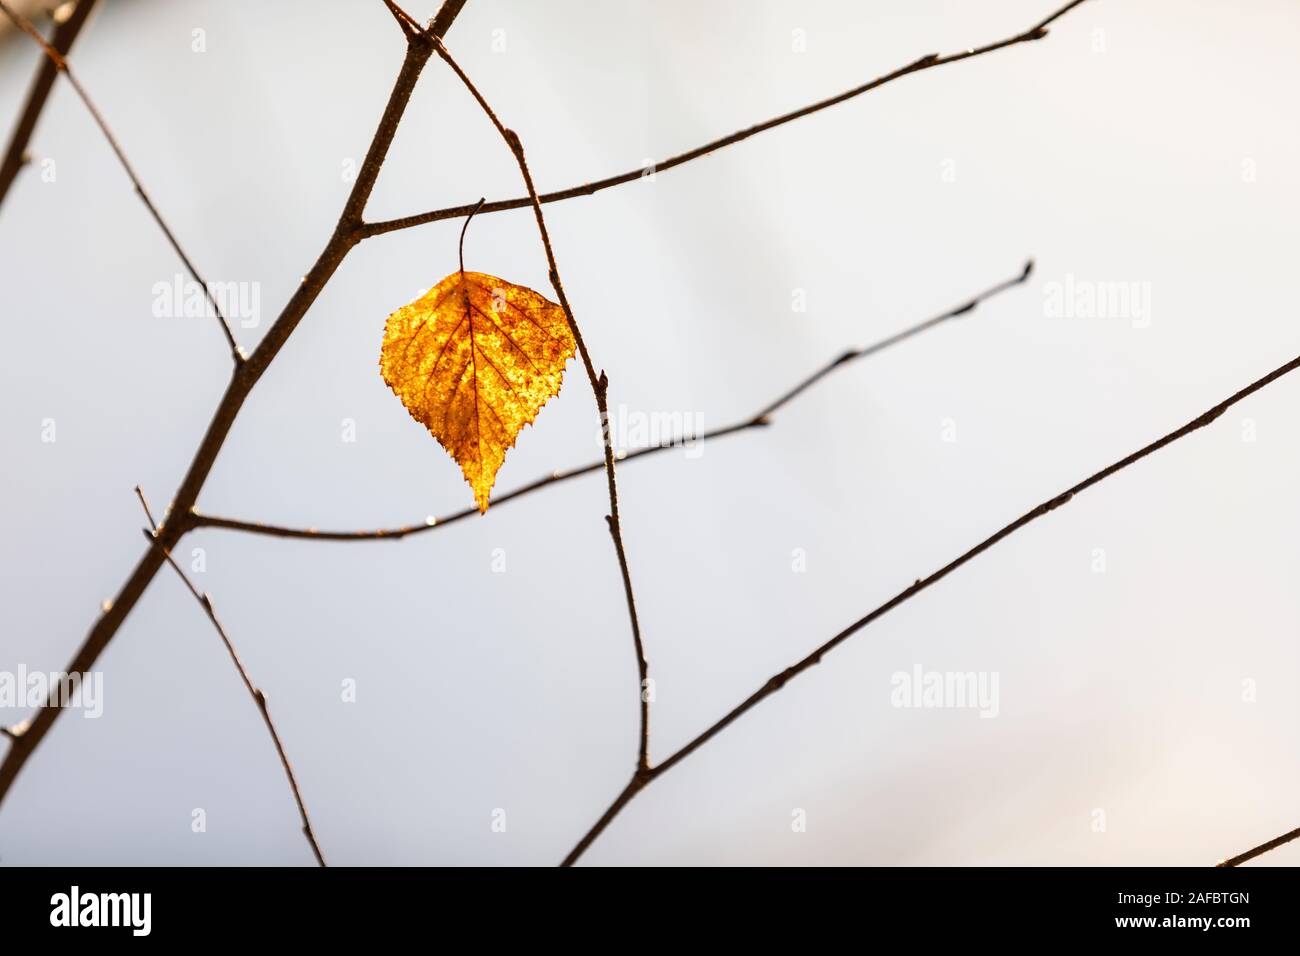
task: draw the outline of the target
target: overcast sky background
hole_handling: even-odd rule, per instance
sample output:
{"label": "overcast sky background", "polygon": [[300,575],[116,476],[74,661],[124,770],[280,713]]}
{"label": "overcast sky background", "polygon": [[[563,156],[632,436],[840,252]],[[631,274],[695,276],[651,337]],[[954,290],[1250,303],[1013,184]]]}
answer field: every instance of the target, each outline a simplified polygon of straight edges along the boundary
{"label": "overcast sky background", "polygon": [[[614,405],[635,414],[692,413],[708,428],[747,416],[827,359],[954,305],[1038,259],[1036,278],[961,320],[838,373],[757,430],[620,468],[625,534],[656,691],[651,753],[664,758],[786,665],[1025,510],[1187,420],[1296,353],[1300,10],[1285,0],[1252,3],[1094,0],[1062,20],[1048,39],[921,74],[667,173],[546,209],[567,291]],[[1209,427],[1075,499],[868,628],[641,794],[586,855],[591,864],[1209,864],[1300,825],[1299,375],[1274,384]],[[183,543],[255,679],[264,689],[332,864],[556,864],[626,782],[636,750],[636,671],[599,474],[399,543],[318,544],[204,530]],[[229,360],[214,320],[154,317],[152,288],[182,271],[81,105],[60,82],[0,218],[0,448],[0,671],[62,669],[142,552],[137,482],[160,510],[176,488],[227,379]],[[402,36],[380,2],[106,0],[72,59],[181,241],[209,280],[259,283],[261,322],[236,334],[252,348],[327,240],[402,59]],[[542,191],[618,173],[850,87],[932,51],[952,52],[1024,31],[1057,1],[469,2],[447,43],[524,145]],[[0,864],[311,864],[275,750],[208,620],[172,573],[161,573],[103,656],[104,716],[62,715],[0,809]],[[457,220],[369,240],[351,254],[247,403],[199,501],[211,513],[328,529],[406,524],[471,503],[459,470],[386,388],[376,369],[385,316],[455,268]],[[369,206],[373,219],[522,192],[512,157],[459,83],[436,59],[424,73]],[[576,362],[562,391],[508,456],[498,491],[600,454],[592,397]],[[477,218],[465,246],[467,266],[546,291],[546,267],[530,211]],[[891,707],[891,674],[923,669],[998,673],[999,715]],[[1047,290],[1064,280],[1148,283],[1151,320],[1049,317]],[[11,34],[0,45],[0,115],[6,136],[38,59],[34,46]],[[1300,863],[1299,843],[1260,862]]]}

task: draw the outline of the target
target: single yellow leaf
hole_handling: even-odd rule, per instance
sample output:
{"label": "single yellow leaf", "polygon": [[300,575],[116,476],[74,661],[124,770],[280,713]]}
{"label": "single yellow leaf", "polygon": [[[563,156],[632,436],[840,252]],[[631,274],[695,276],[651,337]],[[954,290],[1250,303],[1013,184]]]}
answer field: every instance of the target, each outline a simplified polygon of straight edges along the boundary
{"label": "single yellow leaf", "polygon": [[562,308],[535,291],[483,273],[459,271],[447,276],[425,295],[390,315],[387,321],[380,357],[381,375],[408,410],[456,460],[471,487],[480,512],[486,512],[497,473],[522,428],[532,422],[544,404],[560,390],[565,365],[577,348]]}

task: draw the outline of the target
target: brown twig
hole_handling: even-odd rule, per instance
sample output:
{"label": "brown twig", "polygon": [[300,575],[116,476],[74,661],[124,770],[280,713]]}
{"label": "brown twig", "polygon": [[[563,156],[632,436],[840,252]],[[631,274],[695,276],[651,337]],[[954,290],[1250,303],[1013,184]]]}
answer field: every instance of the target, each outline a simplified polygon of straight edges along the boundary
{"label": "brown twig", "polygon": [[[544,204],[590,195],[602,190],[640,180],[649,172],[664,172],[761,133],[840,104],[908,75],[976,57],[1019,44],[1038,40],[1047,36],[1049,26],[1086,0],[1073,0],[1023,33],[996,42],[945,56],[930,54],[852,89],[737,131],[648,167],[641,167],[595,181],[538,196],[538,201]],[[472,205],[460,205],[390,220],[367,223],[363,230],[363,239],[442,220],[460,218],[468,214]],[[532,196],[484,203],[480,211],[486,213],[522,208],[532,205]]]}
{"label": "brown twig", "polygon": [[[233,424],[251,390],[265,372],[352,247],[359,241],[363,212],[416,82],[433,51],[433,43],[424,33],[408,40],[406,53],[390,96],[331,238],[253,354],[236,367],[168,511],[175,517],[159,526],[157,540],[163,546],[148,548],[115,598],[108,605],[67,667],[68,673],[89,671],[164,563],[164,551],[170,551],[193,524],[191,512]],[[0,766],[0,803],[23,767],[62,711],[47,699],[17,734],[11,734],[12,743]],[[445,0],[427,34],[438,37],[449,28],[467,0]]]}
{"label": "brown twig", "polygon": [[1229,868],[1236,867],[1268,852],[1295,840],[1300,837],[1300,828],[1297,828],[1229,859],[1219,862],[1216,866],[1220,868]]}
{"label": "brown twig", "polygon": [[29,21],[13,10],[4,0],[0,0],[0,8],[15,24],[40,44],[55,69],[64,73],[68,81],[90,114],[133,184],[136,192],[194,281],[203,288],[223,331],[236,367],[244,361],[244,355],[222,310],[210,285],[201,277],[146,191],[140,179],[107,123],[59,50],[46,41]]}
{"label": "brown twig", "polygon": [[135,493],[149,523],[151,535],[151,538],[156,537],[158,526],[143,490],[139,484],[134,487]]}
{"label": "brown twig", "polygon": [[[237,366],[175,496],[171,511],[177,516],[160,527],[159,538],[169,550],[194,524],[193,510],[199,493],[247,396],[352,247],[367,234],[362,213],[415,82],[433,50],[427,36],[442,37],[463,8],[466,0],[445,0],[425,33],[403,31],[407,38],[407,52],[390,98],[333,235],[258,347],[244,364]],[[106,608],[73,658],[68,671],[87,671],[112,639],[162,565],[161,550],[150,547],[140,559],[124,586]],[[0,803],[23,767],[61,712],[47,700],[30,719],[10,731],[12,745],[0,765]],[[35,37],[59,65],[64,60],[35,33]],[[1077,4],[1077,0],[1054,16],[1059,16]]]}
{"label": "brown twig", "polygon": [[549,233],[520,139],[514,131],[505,126],[477,88],[451,55],[437,36],[431,38],[439,55],[461,80],[507,144],[515,158],[529,194],[549,268],[549,277],[574,338],[592,389],[601,426],[610,513],[606,517],[623,583],[639,673],[640,723],[640,742],[636,774],[648,772],[649,721],[648,668],[621,527],[615,469],[615,454],[610,432],[607,400],[608,379],[604,371],[597,373],[563,286]]}
{"label": "brown twig", "polygon": [[[255,354],[251,369],[243,369],[244,357],[208,283],[201,278],[148,195],[105,120],[67,64],[65,57],[96,1],[81,0],[48,41],[2,0],[0,10],[41,45],[48,59],[38,71],[0,168],[0,202],[25,161],[25,149],[58,72],[63,72],[101,130],[150,213],[193,278],[204,289],[220,321],[237,368],[177,494],[179,521],[159,529],[140,489],[136,489],[153,530],[145,532],[151,548],[75,657],[71,670],[89,668],[159,569],[159,552],[206,611],[264,719],[279,754],[303,821],[303,830],[320,865],[325,865],[292,769],[267,708],[265,695],[254,685],[206,594],[201,594],[171,556],[168,545],[196,526],[228,527],[271,534],[355,540],[361,537],[398,537],[437,525],[346,535],[296,531],[197,515],[192,507],[243,401],[349,250],[364,238],[468,213],[471,207],[455,207],[368,225],[361,217],[397,125],[432,43],[473,94],[513,151],[530,192],[527,198],[478,205],[485,212],[533,206],[548,260],[551,278],[580,349],[604,427],[605,461],[612,510],[608,519],[625,586],[643,689],[648,673],[619,523],[613,449],[608,430],[607,377],[596,374],[562,286],[540,205],[592,193],[641,178],[644,168],[543,196],[536,194],[519,138],[501,122],[440,42],[466,0],[447,0],[426,32],[392,0],[383,0],[409,40],[407,56],[359,176],[328,245]],[[1300,357],[1248,386],[1193,421],[1038,506],[947,565],[896,595],[768,682],[657,767],[648,762],[648,711],[643,693],[639,760],[632,780],[563,862],[571,865],[638,792],[798,674],[816,664],[842,641],[1025,525],[1071,500],[1073,496],[1172,442],[1214,421],[1229,407],[1299,366]],[[945,57],[933,54],[845,93],[742,130],[658,164],[657,170],[667,170],[764,131],[830,107],[909,74],[1045,37],[1048,25],[1084,1],[1074,0],[1027,32],[999,42]],[[0,800],[57,715],[48,699],[31,719],[1,730],[14,743],[0,768]],[[767,423],[767,416],[844,363],[871,353],[972,308],[977,301],[867,349],[846,353],[762,410],[754,418],[700,437],[717,437]],[[1299,828],[1219,864],[1233,867],[1300,837]],[[601,462],[544,479],[502,497],[502,501],[601,467]],[[632,453],[636,457],[675,446],[670,443]]]}
{"label": "brown twig", "polygon": [[146,540],[163,550],[164,558],[180,578],[191,594],[203,608],[221,639],[245,686],[257,706],[275,746],[287,778],[302,821],[302,830],[320,867],[327,867],[326,862],[312,826],[299,784],[280,737],[269,712],[266,696],[253,682],[224,627],[217,616],[209,594],[198,590],[194,583],[157,539],[158,528],[141,487],[137,485],[135,491],[151,527],[144,530]]}
{"label": "brown twig", "polygon": [[393,0],[382,0],[390,11],[409,40],[420,33],[422,29],[417,21]]}
{"label": "brown twig", "polygon": [[[1034,263],[1030,260],[1019,275],[985,290],[959,306],[925,320],[863,348],[847,351],[825,364],[798,384],[752,415],[733,423],[695,435],[683,435],[653,446],[620,453],[616,457],[620,463],[630,462],[646,456],[770,425],[773,414],[833,372],[857,360],[871,356],[951,320],[971,314],[981,302],[1028,280]],[[344,542],[375,540],[395,540],[443,528],[452,523],[479,514],[476,505],[441,517],[430,516],[421,522],[391,528],[351,531],[324,531],[289,527],[221,517],[193,512],[194,526],[232,530],[283,538]],[[491,504],[494,508],[535,491],[603,470],[606,464],[601,460],[557,471],[492,499]]]}
{"label": "brown twig", "polygon": [[[38,121],[51,92],[59,70],[57,61],[47,56],[40,61],[22,111],[0,164],[0,205],[28,159],[27,148],[33,135]],[[66,56],[96,5],[97,0],[77,0],[68,17],[57,21],[48,43],[61,58]]]}
{"label": "brown twig", "polygon": [[[665,760],[625,786],[607,810],[579,841],[561,864],[567,866],[573,864],[627,804],[648,784],[670,770],[759,703],[781,690],[791,680],[820,662],[823,657],[854,634],[891,610],[928,588],[1023,527],[1067,503],[1076,495],[1172,443],[1210,424],[1229,408],[1299,367],[1300,360],[1299,356],[1253,382],[1182,426],[1090,476],[1025,513],[927,577],[921,578],[820,645],[796,663],[774,675],[754,692]],[[1267,843],[1259,852],[1273,848]]]}

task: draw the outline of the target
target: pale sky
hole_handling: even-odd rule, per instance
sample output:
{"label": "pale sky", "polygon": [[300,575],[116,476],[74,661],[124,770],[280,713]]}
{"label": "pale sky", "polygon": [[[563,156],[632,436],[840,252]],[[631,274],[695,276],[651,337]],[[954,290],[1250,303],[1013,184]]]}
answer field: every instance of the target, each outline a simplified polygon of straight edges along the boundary
{"label": "pale sky", "polygon": [[[574,314],[628,421],[689,415],[708,429],[747,416],[825,361],[957,304],[1037,259],[1035,278],[963,319],[840,371],[756,430],[620,468],[625,535],[653,679],[651,759],[664,758],[767,680],[843,627],[1042,500],[1181,424],[1300,351],[1293,276],[1300,225],[1300,129],[1295,122],[1300,13],[1293,3],[1090,0],[1039,41],[927,72],[659,175],[545,210]],[[1297,376],[1281,380],[1199,432],[1078,497],[864,630],[643,792],[586,854],[587,864],[1210,864],[1300,825],[1300,498]],[[180,547],[268,699],[331,864],[557,864],[628,779],[636,756],[637,672],[597,474],[406,541],[336,544],[196,531]],[[212,319],[155,316],[156,289],[182,271],[79,101],[60,83],[32,143],[33,159],[0,209],[0,448],[0,672],[61,670],[143,550],[137,482],[160,510],[176,488],[223,388],[230,360]],[[402,37],[380,2],[108,0],[71,58],[182,243],[208,278],[257,291],[259,322],[235,333],[253,348],[327,240],[402,59]],[[951,52],[1017,34],[1053,11],[1057,0],[617,2],[470,0],[446,42],[506,122],[519,132],[543,192],[627,170],[856,85],[931,52]],[[64,713],[0,807],[0,862],[11,864],[312,864],[273,746],[207,618],[173,574],[158,576],[101,660],[103,716]],[[385,317],[456,267],[457,220],[370,239],[351,254],[251,396],[199,500],[211,514],[343,530],[407,524],[472,503],[458,468],[391,395],[376,368]],[[426,69],[371,200],[371,219],[521,193],[519,174],[501,140],[452,74],[436,59]],[[506,459],[499,492],[600,454],[591,390],[574,362],[563,389]],[[546,292],[546,265],[529,210],[476,218],[466,242],[466,265]],[[894,674],[996,674],[997,710],[894,707]],[[33,45],[9,34],[0,45],[0,123],[6,137],[38,59]],[[1137,291],[1133,315],[1060,315],[1052,296],[1120,286]],[[1300,842],[1259,863],[1300,864]]]}

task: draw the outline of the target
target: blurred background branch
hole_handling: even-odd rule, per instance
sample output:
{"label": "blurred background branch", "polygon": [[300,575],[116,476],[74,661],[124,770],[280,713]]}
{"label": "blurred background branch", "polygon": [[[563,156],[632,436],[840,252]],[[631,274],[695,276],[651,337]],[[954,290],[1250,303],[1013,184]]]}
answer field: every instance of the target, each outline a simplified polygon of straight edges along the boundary
{"label": "blurred background branch", "polygon": [[[28,148],[39,119],[52,90],[59,69],[56,61],[48,57],[41,57],[26,100],[0,162],[0,207],[20,171],[29,160]],[[54,28],[47,41],[59,55],[66,55],[96,7],[97,0],[69,0],[49,11]],[[40,0],[11,0],[11,5],[19,15],[31,19],[44,7]],[[0,17],[0,39],[16,26],[9,17]]]}

